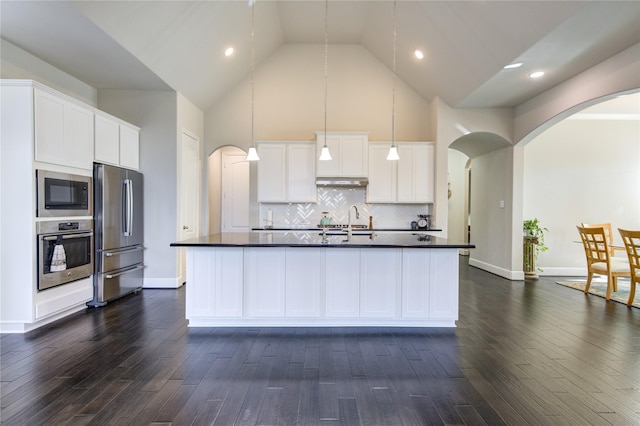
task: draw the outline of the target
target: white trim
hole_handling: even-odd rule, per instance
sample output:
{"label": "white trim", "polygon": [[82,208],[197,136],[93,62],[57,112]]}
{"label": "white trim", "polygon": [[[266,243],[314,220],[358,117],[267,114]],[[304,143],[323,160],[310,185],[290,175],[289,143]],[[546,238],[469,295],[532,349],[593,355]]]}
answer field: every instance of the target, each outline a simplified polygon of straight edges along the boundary
{"label": "white trim", "polygon": [[66,317],[77,312],[87,309],[86,304],[82,303],[82,304],[60,312],[42,319],[43,320],[31,323],[19,322],[0,322],[0,333],[10,333],[14,334],[19,333],[26,333],[50,323]]}
{"label": "white trim", "polygon": [[578,268],[574,267],[541,267],[542,271],[538,271],[538,275],[543,276],[562,276],[583,277],[587,277],[587,272],[586,267],[582,267]]}
{"label": "white trim", "polygon": [[169,278],[154,278],[144,277],[143,284],[143,288],[161,288],[174,289],[178,288],[182,286],[179,277]]}
{"label": "white trim", "polygon": [[512,271],[493,265],[483,262],[473,258],[469,258],[469,265],[470,265],[494,274],[510,280],[524,280],[524,271]]}
{"label": "white trim", "polygon": [[188,318],[189,323],[189,327],[302,327],[349,327],[353,326],[358,327],[366,326],[379,327],[456,327],[456,320],[444,319],[414,320],[405,318],[395,319],[391,318],[387,319],[379,319],[347,318],[348,319],[322,317],[323,318],[267,318],[263,317],[255,318],[241,318],[198,317],[194,319]]}

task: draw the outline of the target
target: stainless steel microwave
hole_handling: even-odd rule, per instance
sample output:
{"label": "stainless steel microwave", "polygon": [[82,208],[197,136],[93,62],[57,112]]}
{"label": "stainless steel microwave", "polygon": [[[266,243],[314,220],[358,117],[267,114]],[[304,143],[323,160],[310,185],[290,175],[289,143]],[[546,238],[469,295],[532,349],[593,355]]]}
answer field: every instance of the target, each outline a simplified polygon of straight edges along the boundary
{"label": "stainless steel microwave", "polygon": [[37,217],[44,217],[88,216],[92,216],[93,211],[92,194],[92,177],[84,176],[41,170],[36,170],[37,190]]}

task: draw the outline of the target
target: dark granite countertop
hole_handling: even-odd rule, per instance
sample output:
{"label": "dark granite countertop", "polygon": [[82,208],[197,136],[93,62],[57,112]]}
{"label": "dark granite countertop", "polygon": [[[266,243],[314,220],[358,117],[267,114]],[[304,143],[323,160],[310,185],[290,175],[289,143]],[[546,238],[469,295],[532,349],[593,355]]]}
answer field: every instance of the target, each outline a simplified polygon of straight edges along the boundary
{"label": "dark granite countertop", "polygon": [[[433,228],[427,229],[393,228],[375,228],[371,229],[367,228],[355,227],[354,226],[353,231],[363,231],[386,232],[414,232],[418,233],[423,232],[438,232],[443,230]],[[252,231],[259,231],[298,232],[321,231],[321,228],[317,227],[286,228],[282,227],[266,228],[255,227],[257,228],[251,228]],[[344,230],[346,233],[346,228],[333,228],[330,226],[327,228],[332,231]]]}
{"label": "dark granite countertop", "polygon": [[452,241],[447,239],[427,235],[418,231],[412,234],[375,234],[369,235],[363,232],[369,231],[361,229],[354,233],[350,241],[346,241],[346,232],[327,232],[327,243],[322,243],[322,234],[318,230],[303,232],[242,232],[213,234],[176,242],[169,244],[173,247],[342,247],[365,248],[475,248],[476,245]]}

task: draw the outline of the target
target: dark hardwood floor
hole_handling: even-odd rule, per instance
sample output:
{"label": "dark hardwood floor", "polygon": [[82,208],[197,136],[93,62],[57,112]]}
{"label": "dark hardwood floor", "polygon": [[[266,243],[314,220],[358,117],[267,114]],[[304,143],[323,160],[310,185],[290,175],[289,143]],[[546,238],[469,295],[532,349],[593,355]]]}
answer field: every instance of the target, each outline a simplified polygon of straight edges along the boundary
{"label": "dark hardwood floor", "polygon": [[460,318],[457,329],[369,328],[226,328],[189,329],[184,318],[184,290],[145,290],[99,309],[88,310],[23,335],[1,335],[1,421],[6,425],[123,424],[310,425],[421,425],[425,424],[550,425],[640,425],[640,310],[557,285],[548,277],[535,282],[511,282],[466,265],[466,258],[461,258]]}

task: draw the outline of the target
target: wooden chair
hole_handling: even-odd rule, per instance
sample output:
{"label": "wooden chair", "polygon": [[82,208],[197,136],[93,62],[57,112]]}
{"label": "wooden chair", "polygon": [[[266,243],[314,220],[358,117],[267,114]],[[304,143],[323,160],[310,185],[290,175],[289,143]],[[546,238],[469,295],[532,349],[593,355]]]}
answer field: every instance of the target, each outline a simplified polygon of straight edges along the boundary
{"label": "wooden chair", "polygon": [[635,297],[636,286],[640,284],[640,230],[626,230],[618,228],[619,231],[622,237],[629,260],[631,281],[630,286],[629,298],[626,306],[631,306]]}
{"label": "wooden chair", "polygon": [[584,247],[587,263],[588,277],[584,292],[588,293],[594,273],[607,276],[607,283],[606,300],[610,300],[612,290],[617,292],[617,278],[620,276],[630,276],[630,267],[627,259],[615,258],[610,255],[607,235],[603,227],[590,228],[577,226]]}
{"label": "wooden chair", "polygon": [[581,226],[585,228],[604,228],[605,233],[607,238],[607,241],[611,256],[615,256],[615,251],[617,250],[621,251],[625,251],[625,247],[617,247],[613,246],[614,242],[613,235],[613,231],[611,223],[591,224],[582,223]]}

